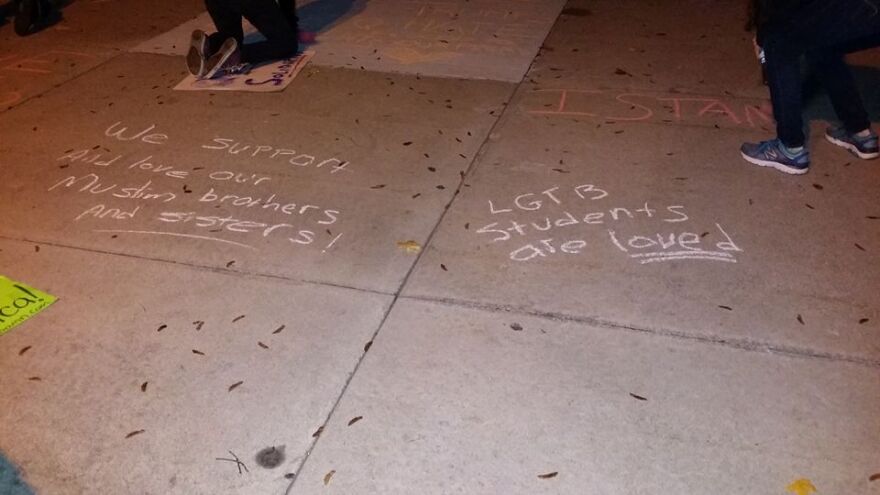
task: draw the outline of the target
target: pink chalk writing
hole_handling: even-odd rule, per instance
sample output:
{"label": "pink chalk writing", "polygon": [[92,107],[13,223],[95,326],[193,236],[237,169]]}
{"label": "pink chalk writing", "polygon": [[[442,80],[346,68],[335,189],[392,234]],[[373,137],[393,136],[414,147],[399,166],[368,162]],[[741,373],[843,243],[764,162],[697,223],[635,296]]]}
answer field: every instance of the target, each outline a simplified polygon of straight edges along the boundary
{"label": "pink chalk writing", "polygon": [[768,101],[744,100],[711,96],[673,95],[663,95],[588,89],[540,89],[532,92],[524,104],[524,112],[533,115],[568,117],[584,117],[617,122],[652,122],[706,124],[723,124],[727,126],[744,126],[754,128],[772,124],[772,109]]}

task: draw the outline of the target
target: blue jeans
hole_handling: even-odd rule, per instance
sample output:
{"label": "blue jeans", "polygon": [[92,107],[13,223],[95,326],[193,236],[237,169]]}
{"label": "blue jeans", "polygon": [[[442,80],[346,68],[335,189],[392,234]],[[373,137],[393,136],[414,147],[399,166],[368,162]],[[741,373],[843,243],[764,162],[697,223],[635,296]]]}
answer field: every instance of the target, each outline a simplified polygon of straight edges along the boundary
{"label": "blue jeans", "polygon": [[864,48],[880,45],[880,0],[813,0],[803,2],[803,6],[784,19],[773,21],[759,27],[758,40],[765,52],[768,84],[779,138],[787,147],[802,147],[805,142],[802,113],[802,85],[800,63],[802,55],[813,65],[817,77],[828,93],[835,111],[849,132],[857,132],[870,128],[870,122],[852,75],[844,60],[844,53],[853,46]]}

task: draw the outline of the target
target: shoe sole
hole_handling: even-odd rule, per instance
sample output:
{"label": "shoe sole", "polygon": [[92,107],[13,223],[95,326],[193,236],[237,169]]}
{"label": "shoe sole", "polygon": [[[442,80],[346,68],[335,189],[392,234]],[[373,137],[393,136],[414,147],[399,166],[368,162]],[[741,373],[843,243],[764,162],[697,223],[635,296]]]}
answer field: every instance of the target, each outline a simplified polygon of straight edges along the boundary
{"label": "shoe sole", "polygon": [[827,134],[825,136],[828,141],[851,152],[853,154],[862,159],[868,160],[873,159],[880,157],[880,152],[876,152],[866,153],[859,150],[854,144],[844,141],[835,138]]}
{"label": "shoe sole", "polygon": [[200,78],[205,79],[210,79],[217,75],[223,68],[224,64],[228,61],[229,57],[236,51],[238,45],[232,45],[233,48],[227,49],[225,44],[221,47],[221,51],[226,50],[222,54],[218,61],[211,67],[207,69],[205,74]]}
{"label": "shoe sole", "polygon": [[203,77],[206,72],[205,61],[206,63],[205,51],[207,43],[207,39],[203,33],[194,32],[192,35],[189,49],[186,58],[187,68],[191,74],[198,78]]}
{"label": "shoe sole", "polygon": [[743,158],[750,163],[764,167],[769,167],[788,174],[797,175],[801,175],[807,173],[810,167],[800,168],[787,166],[781,163],[770,161],[757,159],[749,156],[742,152],[741,153]]}

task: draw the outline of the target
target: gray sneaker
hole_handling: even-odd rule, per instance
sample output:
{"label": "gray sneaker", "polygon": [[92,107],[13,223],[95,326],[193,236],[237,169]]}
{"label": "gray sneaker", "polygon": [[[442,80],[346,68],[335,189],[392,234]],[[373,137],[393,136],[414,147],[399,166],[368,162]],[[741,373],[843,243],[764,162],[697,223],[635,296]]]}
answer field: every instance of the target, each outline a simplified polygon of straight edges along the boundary
{"label": "gray sneaker", "polygon": [[208,38],[205,32],[201,30],[194,30],[191,35],[190,46],[186,58],[187,67],[190,73],[199,79],[205,75],[207,68],[206,68],[208,44]]}
{"label": "gray sneaker", "polygon": [[874,131],[870,131],[868,136],[861,137],[856,134],[847,132],[845,128],[839,127],[827,128],[825,136],[827,140],[832,143],[848,150],[860,158],[865,159],[872,159],[880,157],[880,144],[878,144],[878,136]]}
{"label": "gray sneaker", "polygon": [[227,68],[234,66],[239,65],[241,56],[237,41],[233,38],[227,38],[223,43],[218,51],[207,59],[206,66],[206,70],[204,74],[201,78],[206,79],[211,79]]}

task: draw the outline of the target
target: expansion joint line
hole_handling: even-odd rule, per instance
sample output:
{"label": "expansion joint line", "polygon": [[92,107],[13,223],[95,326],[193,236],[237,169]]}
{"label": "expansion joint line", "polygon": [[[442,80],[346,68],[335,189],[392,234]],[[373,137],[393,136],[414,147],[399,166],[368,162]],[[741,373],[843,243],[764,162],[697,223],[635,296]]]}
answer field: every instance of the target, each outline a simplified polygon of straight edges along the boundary
{"label": "expansion joint line", "polygon": [[[372,344],[378,336],[401,296],[415,269],[419,264],[423,255],[431,244],[454,202],[457,200],[467,181],[473,174],[481,158],[490,144],[491,137],[495,132],[511,107],[512,100],[517,95],[534,63],[535,57],[532,62],[526,70],[519,82],[514,85],[506,100],[501,104],[503,108],[497,115],[495,120],[464,172],[460,174],[460,181],[426,239],[422,247],[401,282],[369,342]],[[322,426],[323,429],[328,425],[366,356],[368,350],[366,347],[348,377],[333,406],[329,412]],[[313,441],[297,468],[284,495],[289,495],[322,435],[318,435]]]}
{"label": "expansion joint line", "polygon": [[832,352],[740,337],[726,337],[709,334],[701,334],[659,327],[655,328],[635,325],[593,316],[574,315],[560,312],[543,311],[515,306],[496,304],[444,297],[420,296],[404,296],[404,299],[486,312],[497,313],[501,312],[515,314],[521,316],[539,318],[556,322],[588,325],[592,327],[643,334],[742,351],[774,354],[793,358],[810,359],[857,365],[880,370],[880,359],[863,356]]}

